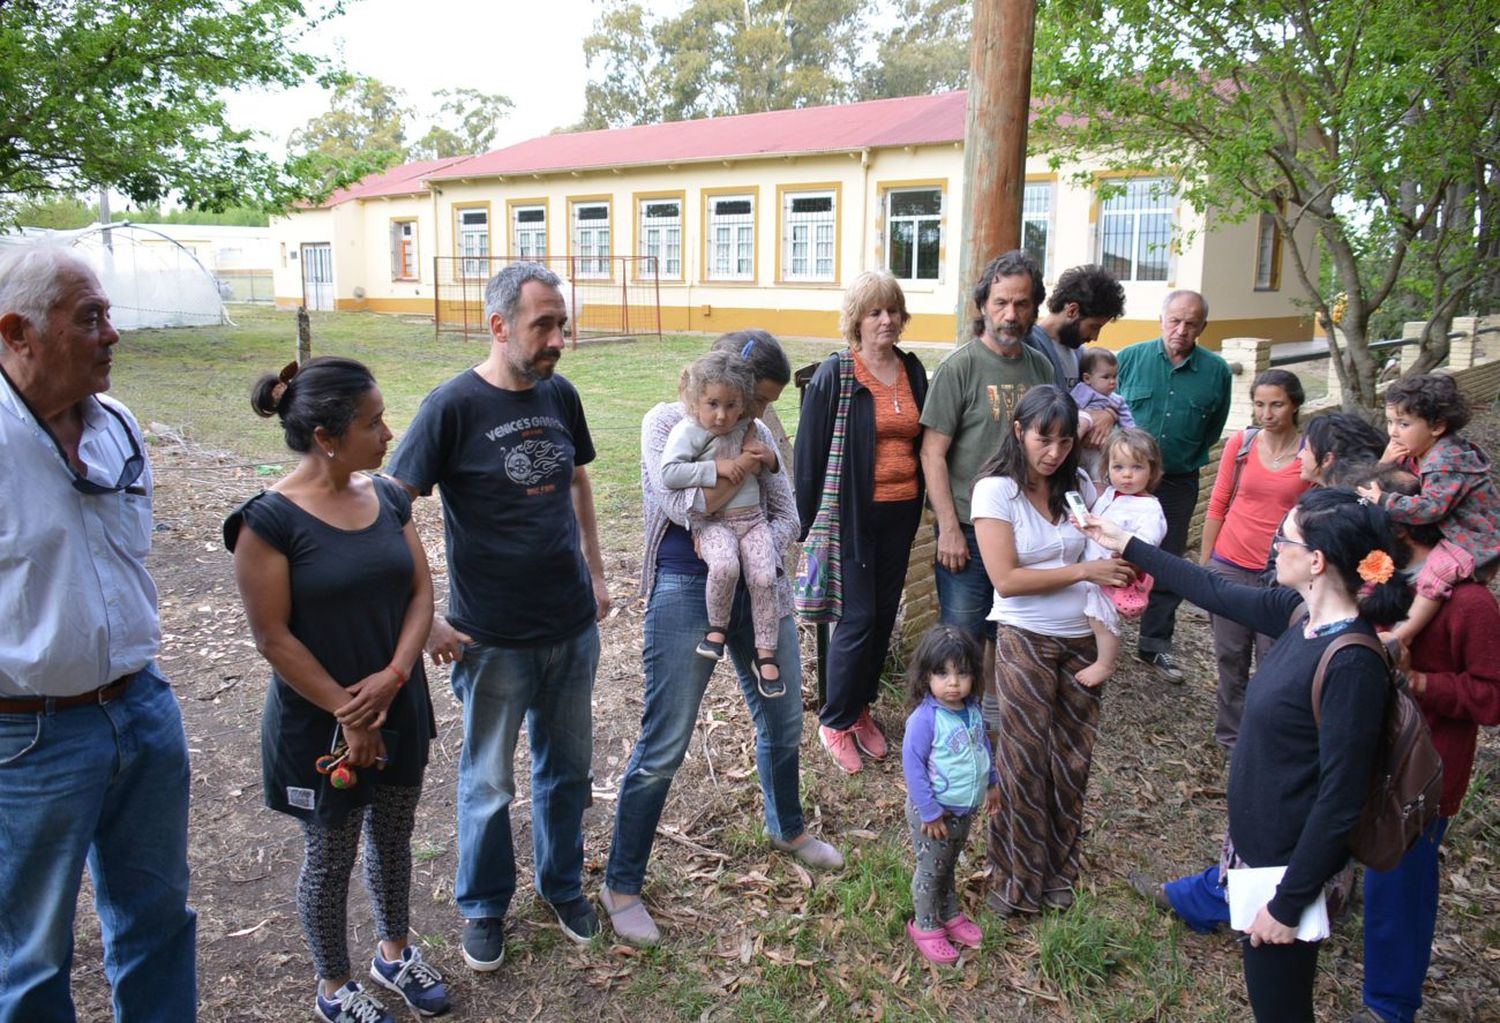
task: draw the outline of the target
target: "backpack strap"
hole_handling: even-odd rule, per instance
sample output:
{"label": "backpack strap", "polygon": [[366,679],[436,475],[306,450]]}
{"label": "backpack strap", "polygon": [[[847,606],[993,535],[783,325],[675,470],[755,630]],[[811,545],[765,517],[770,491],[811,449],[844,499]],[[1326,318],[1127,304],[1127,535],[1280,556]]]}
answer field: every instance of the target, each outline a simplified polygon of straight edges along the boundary
{"label": "backpack strap", "polygon": [[1240,445],[1235,457],[1229,500],[1233,499],[1237,492],[1245,464],[1253,441],[1260,431],[1261,427],[1251,426],[1242,430],[1240,434]]}
{"label": "backpack strap", "polygon": [[1344,649],[1357,646],[1362,646],[1375,651],[1379,655],[1384,666],[1389,680],[1392,666],[1388,649],[1375,637],[1356,632],[1339,636],[1330,643],[1321,656],[1314,677],[1311,696],[1311,703],[1316,727],[1321,727],[1321,697],[1327,668],[1334,655]]}

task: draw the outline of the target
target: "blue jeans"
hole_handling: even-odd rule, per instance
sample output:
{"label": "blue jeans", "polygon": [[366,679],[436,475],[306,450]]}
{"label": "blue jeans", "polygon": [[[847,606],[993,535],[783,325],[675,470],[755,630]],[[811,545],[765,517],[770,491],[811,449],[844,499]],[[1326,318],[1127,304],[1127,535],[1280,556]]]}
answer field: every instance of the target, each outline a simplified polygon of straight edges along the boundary
{"label": "blue jeans", "polygon": [[[686,754],[714,663],[696,653],[696,645],[708,627],[703,576],[663,573],[657,575],[644,622],[645,701],[641,734],[621,782],[617,804],[616,825],[605,880],[612,892],[637,895],[642,889],[656,828],[673,779]],[[803,721],[798,633],[793,615],[781,618],[777,657],[787,694],[771,699],[760,696],[750,667],[755,654],[748,596],[742,585],[735,597],[726,644],[756,730],[756,758],[769,834],[778,839],[791,842],[805,830],[799,790],[799,750]]]}
{"label": "blue jeans", "polygon": [[969,631],[977,640],[994,642],[997,622],[987,620],[994,606],[995,590],[982,562],[974,526],[961,523],[970,558],[961,572],[951,572],[935,559],[934,566],[936,590],[939,603],[939,621]]}
{"label": "blue jeans", "polygon": [[514,758],[521,722],[526,721],[532,762],[532,828],[537,891],[548,903],[564,903],[582,896],[581,873],[583,863],[582,816],[591,792],[592,724],[591,698],[600,650],[598,628],[592,624],[577,636],[549,646],[504,647],[473,643],[452,670],[451,686],[463,706],[464,736],[459,769],[458,804],[459,855],[454,897],[460,913],[468,919],[504,918],[517,885],[509,807],[515,795]]}
{"label": "blue jeans", "polygon": [[141,672],[121,697],[109,703],[45,713],[0,714],[0,1020],[4,1023],[63,1023],[76,1019],[70,992],[74,917],[85,862],[93,880],[116,1021],[176,1023],[196,1019],[195,914],[188,906],[187,826],[190,776],[185,735],[177,699],[152,665]]}
{"label": "blue jeans", "polygon": [[1439,899],[1439,848],[1451,818],[1438,818],[1432,822],[1394,869],[1384,872],[1365,870],[1364,929],[1364,1004],[1388,1023],[1411,1023],[1422,1002],[1422,987],[1429,967]]}

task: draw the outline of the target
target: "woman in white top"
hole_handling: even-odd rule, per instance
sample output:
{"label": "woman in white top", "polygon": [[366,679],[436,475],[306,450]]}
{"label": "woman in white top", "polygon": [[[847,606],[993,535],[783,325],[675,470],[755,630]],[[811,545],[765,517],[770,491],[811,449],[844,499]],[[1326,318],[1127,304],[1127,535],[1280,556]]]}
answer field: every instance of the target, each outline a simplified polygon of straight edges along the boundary
{"label": "woman in white top", "polygon": [[1088,582],[1115,587],[1130,582],[1134,572],[1121,560],[1081,561],[1086,541],[1069,514],[1064,494],[1076,488],[1088,505],[1096,499],[1092,483],[1078,469],[1078,412],[1070,397],[1052,385],[1030,389],[1016,407],[1012,427],[994,457],[982,468],[972,491],[972,514],[983,562],[997,592],[990,617],[998,622],[994,690],[986,696],[987,719],[998,734],[994,750],[1002,794],[1001,811],[990,819],[988,857],[992,867],[989,906],[1002,915],[1039,912],[1044,905],[1063,910],[1071,906],[1081,850],[1082,814],[1102,691],[1079,682],[1074,675],[1096,658],[1095,641],[1085,611]]}

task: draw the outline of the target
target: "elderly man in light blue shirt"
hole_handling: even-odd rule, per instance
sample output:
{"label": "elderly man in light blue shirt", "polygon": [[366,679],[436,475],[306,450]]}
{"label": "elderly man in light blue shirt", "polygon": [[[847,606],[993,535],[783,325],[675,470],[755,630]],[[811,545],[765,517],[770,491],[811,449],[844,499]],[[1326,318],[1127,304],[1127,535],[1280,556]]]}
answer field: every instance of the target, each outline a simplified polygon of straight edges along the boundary
{"label": "elderly man in light blue shirt", "polygon": [[118,334],[109,321],[109,300],[89,266],[66,249],[32,246],[0,264],[0,540],[0,857],[0,1023],[49,1023],[75,1020],[70,985],[74,916],[85,863],[93,879],[115,1016],[118,1021],[191,1021],[196,1017],[195,914],[187,905],[188,875],[186,845],[189,775],[186,741],[177,700],[153,663],[160,640],[154,584],[144,565],[150,547],[152,479],[139,427],[126,407],[105,396]]}

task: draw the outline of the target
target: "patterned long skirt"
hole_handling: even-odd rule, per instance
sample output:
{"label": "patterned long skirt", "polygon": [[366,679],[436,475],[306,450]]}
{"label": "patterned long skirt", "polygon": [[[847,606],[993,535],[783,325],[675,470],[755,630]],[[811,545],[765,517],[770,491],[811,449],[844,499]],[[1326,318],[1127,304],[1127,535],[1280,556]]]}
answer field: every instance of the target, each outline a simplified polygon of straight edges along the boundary
{"label": "patterned long skirt", "polygon": [[1090,689],[1076,682],[1075,673],[1093,661],[1097,653],[1093,636],[1064,639],[999,625],[995,659],[996,761],[1002,798],[1000,811],[990,818],[987,857],[991,867],[990,890],[1013,911],[1037,913],[1047,892],[1070,892],[1078,876],[1085,796],[1102,699],[1102,687]]}

